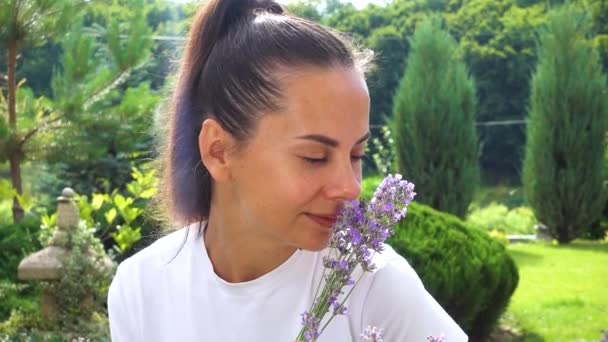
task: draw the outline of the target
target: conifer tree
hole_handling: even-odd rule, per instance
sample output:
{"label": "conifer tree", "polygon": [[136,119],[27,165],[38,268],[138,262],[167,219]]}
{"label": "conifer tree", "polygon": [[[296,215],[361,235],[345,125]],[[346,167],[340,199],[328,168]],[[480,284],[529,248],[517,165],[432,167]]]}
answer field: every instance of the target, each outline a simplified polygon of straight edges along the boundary
{"label": "conifer tree", "polygon": [[[26,161],[31,150],[27,145],[40,133],[56,127],[58,122],[73,120],[89,111],[93,105],[103,99],[109,92],[125,82],[131,71],[145,60],[149,53],[151,45],[151,33],[145,21],[144,0],[129,0],[133,13],[126,25],[121,29],[117,20],[110,20],[108,31],[102,32],[107,44],[107,50],[113,63],[100,65],[95,50],[93,37],[84,35],[78,13],[89,1],[59,0],[8,0],[0,2],[0,47],[6,47],[7,59],[7,81],[6,97],[0,89],[0,162],[9,161],[11,181],[15,195],[13,203],[13,221],[18,222],[25,216],[19,200],[23,192],[21,165]],[[53,99],[35,98],[31,91],[23,86],[25,80],[17,80],[17,56],[28,48],[42,44],[51,39],[63,39],[63,50],[62,71],[55,73],[52,81]]]}
{"label": "conifer tree", "polygon": [[605,200],[604,180],[606,175],[603,163],[606,146],[606,132],[608,128],[608,90],[598,54],[588,36],[591,31],[591,21],[585,12],[571,5],[567,5],[554,10],[549,14],[547,26],[540,35],[538,65],[531,82],[531,94],[523,175],[524,192],[538,219],[545,224],[560,243],[569,243],[600,216]]}
{"label": "conifer tree", "polygon": [[397,169],[408,179],[415,183],[418,194],[417,200],[438,210],[454,214],[463,218],[472,199],[479,182],[477,135],[475,128],[475,115],[476,99],[474,83],[466,68],[455,40],[446,32],[441,29],[440,22],[436,19],[428,19],[419,25],[410,41],[410,51],[404,74],[394,100],[394,115],[392,124],[397,158]]}

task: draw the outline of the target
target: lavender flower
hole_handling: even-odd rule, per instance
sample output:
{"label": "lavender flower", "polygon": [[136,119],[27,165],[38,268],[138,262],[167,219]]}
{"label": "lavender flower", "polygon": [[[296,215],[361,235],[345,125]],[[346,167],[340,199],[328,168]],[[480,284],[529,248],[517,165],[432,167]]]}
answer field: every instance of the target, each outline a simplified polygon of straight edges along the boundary
{"label": "lavender flower", "polygon": [[374,326],[368,326],[363,332],[361,335],[362,339],[361,341],[364,342],[383,342],[384,340],[383,341],[384,330],[380,328],[378,328]]}
{"label": "lavender flower", "polygon": [[[323,276],[315,294],[315,298],[310,309],[303,314],[302,329],[297,337],[297,341],[315,341],[325,328],[336,315],[348,313],[344,303],[364,273],[373,271],[376,267],[372,262],[373,253],[384,251],[384,241],[394,234],[393,226],[407,215],[407,208],[416,195],[414,191],[414,184],[402,179],[401,175],[394,176],[388,175],[377,188],[371,201],[367,203],[363,200],[347,202],[338,216],[333,232],[329,255],[323,258],[324,271]],[[356,282],[351,276],[358,265],[364,271]],[[319,331],[320,323],[328,312],[332,313]],[[346,286],[352,286],[349,292],[344,296]],[[321,281],[324,285],[320,293]]]}
{"label": "lavender flower", "polygon": [[318,330],[319,328],[320,320],[309,313],[305,311],[302,315],[302,324],[305,329],[304,335],[305,341],[314,341],[320,334]]}
{"label": "lavender flower", "polygon": [[435,337],[431,336],[427,337],[427,341],[430,342],[447,342],[447,340],[443,334],[438,337]]}
{"label": "lavender flower", "polygon": [[604,330],[602,329],[601,331],[603,335],[602,340],[601,338],[600,342],[608,342],[608,330]]}

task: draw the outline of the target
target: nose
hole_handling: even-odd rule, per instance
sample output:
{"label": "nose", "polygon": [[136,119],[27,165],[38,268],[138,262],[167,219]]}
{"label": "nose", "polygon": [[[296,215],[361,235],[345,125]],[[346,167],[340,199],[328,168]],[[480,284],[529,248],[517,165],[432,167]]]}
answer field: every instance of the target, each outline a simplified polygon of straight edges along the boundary
{"label": "nose", "polygon": [[349,157],[348,163],[342,163],[332,171],[331,179],[327,187],[327,194],[329,198],[343,201],[354,200],[360,195],[361,189],[361,171],[359,167],[353,164]]}

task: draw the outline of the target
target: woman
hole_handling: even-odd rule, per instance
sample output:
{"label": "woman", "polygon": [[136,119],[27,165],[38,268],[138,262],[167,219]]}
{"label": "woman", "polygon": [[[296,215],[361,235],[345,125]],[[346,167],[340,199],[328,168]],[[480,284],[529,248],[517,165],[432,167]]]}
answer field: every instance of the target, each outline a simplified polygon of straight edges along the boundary
{"label": "woman", "polygon": [[[121,264],[111,286],[108,299],[111,330],[113,341],[294,341],[301,327],[301,314],[309,307],[323,269],[322,257],[326,252],[337,213],[346,201],[357,198],[360,192],[361,160],[369,134],[369,96],[364,77],[368,56],[357,52],[347,40],[320,25],[285,14],[277,3],[240,0],[210,0],[198,10],[190,32],[175,91],[165,151],[163,173],[163,197],[172,221],[186,227],[161,239]],[[359,341],[361,332],[369,325],[384,329],[386,341],[426,341],[427,337],[444,334],[450,342],[466,341],[466,335],[426,291],[415,273],[405,260],[388,247],[374,258],[377,272],[366,274],[347,301],[348,313],[333,320],[318,341]]]}

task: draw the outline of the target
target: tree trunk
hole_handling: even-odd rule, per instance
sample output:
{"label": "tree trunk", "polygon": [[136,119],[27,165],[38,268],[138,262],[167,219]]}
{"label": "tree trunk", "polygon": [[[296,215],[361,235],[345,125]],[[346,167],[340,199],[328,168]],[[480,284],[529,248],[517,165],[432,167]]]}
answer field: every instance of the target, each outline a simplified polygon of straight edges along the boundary
{"label": "tree trunk", "polygon": [[570,225],[567,225],[569,226],[559,228],[557,231],[557,239],[559,244],[568,244],[573,241],[576,237],[574,233],[574,231]]}
{"label": "tree trunk", "polygon": [[[8,105],[10,134],[17,134],[16,100],[16,68],[17,46],[17,42],[13,40],[8,43]],[[23,193],[21,175],[21,160],[20,149],[16,148],[9,149],[10,153],[8,157],[10,166],[10,170],[12,185],[19,195]],[[16,197],[13,200],[13,220],[16,223],[22,220],[24,215],[24,211]]]}

